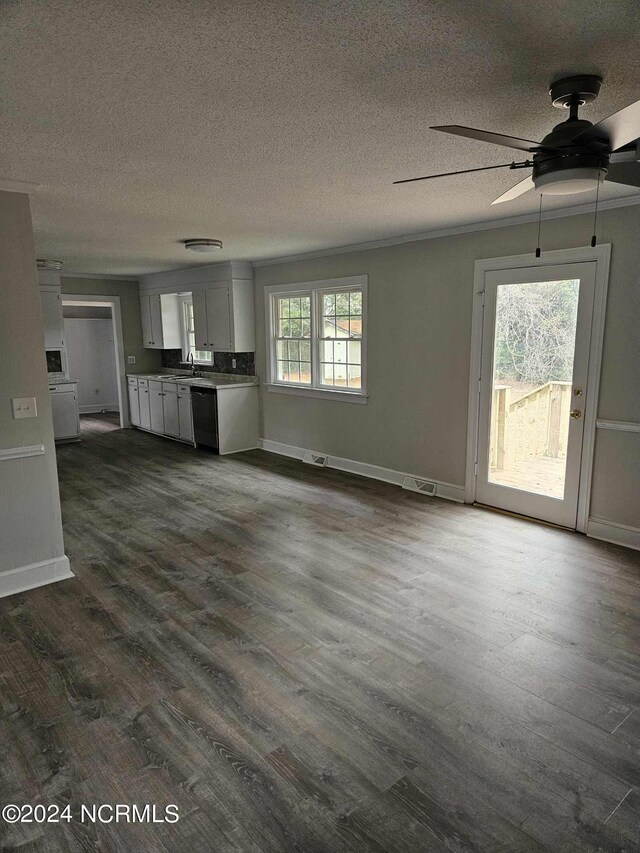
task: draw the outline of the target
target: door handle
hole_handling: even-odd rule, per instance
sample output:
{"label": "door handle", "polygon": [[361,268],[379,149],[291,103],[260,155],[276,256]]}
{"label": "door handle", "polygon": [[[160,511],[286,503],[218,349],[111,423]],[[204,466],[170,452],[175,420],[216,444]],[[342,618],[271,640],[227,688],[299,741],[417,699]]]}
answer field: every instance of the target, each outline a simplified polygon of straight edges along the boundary
{"label": "door handle", "polygon": [[575,420],[581,418],[582,414],[583,413],[579,410],[575,409],[570,411],[570,418]]}

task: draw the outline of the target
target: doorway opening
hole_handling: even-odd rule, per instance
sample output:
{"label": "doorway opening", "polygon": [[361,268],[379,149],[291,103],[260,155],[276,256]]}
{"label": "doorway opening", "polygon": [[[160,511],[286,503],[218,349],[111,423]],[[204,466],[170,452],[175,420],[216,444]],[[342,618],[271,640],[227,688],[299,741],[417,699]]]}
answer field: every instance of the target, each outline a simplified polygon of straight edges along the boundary
{"label": "doorway opening", "polygon": [[116,296],[98,296],[63,294],[62,300],[67,354],[68,370],[78,382],[79,410],[81,415],[95,414],[103,411],[117,413],[121,429],[130,425],[126,386],[125,366],[120,299]]}

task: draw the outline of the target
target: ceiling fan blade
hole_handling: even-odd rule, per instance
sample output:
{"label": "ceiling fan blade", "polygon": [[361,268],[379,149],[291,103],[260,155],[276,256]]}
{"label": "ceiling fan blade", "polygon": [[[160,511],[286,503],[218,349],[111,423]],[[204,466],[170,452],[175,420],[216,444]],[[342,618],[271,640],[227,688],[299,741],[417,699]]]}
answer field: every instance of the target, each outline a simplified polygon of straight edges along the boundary
{"label": "ceiling fan blade", "polygon": [[581,144],[600,141],[608,141],[610,151],[614,151],[640,138],[640,101],[637,101],[583,131],[571,140],[572,144]]}
{"label": "ceiling fan blade", "polygon": [[492,205],[513,200],[526,192],[535,188],[534,182],[531,176],[529,176],[521,181],[497,198],[491,203]]}
{"label": "ceiling fan blade", "polygon": [[618,184],[636,187],[640,187],[640,164],[636,163],[610,163],[606,177],[607,182],[613,182]]}
{"label": "ceiling fan blade", "polygon": [[465,137],[481,141],[500,145],[527,152],[534,153],[540,150],[544,150],[540,143],[533,141],[482,130],[456,125],[449,125],[445,126],[434,126],[429,129]]}
{"label": "ceiling fan blade", "polygon": [[469,173],[495,169],[504,168],[514,168],[514,163],[508,163],[491,166],[482,167],[437,174],[418,177],[409,179],[405,179],[394,181],[393,184],[400,184],[425,180],[430,179]]}

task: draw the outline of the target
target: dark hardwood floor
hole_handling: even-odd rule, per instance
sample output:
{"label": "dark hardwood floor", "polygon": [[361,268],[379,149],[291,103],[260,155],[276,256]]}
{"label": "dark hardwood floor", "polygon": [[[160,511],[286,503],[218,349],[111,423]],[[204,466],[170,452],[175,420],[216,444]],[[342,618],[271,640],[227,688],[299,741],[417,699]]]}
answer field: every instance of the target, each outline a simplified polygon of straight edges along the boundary
{"label": "dark hardwood floor", "polygon": [[0,826],[2,851],[149,851],[221,853],[225,851],[420,851],[639,851],[640,840],[640,555],[563,531],[402,491],[396,487],[258,452],[220,458],[95,417],[83,419],[84,441],[58,450],[66,545],[77,578],[0,601],[0,804],[13,803],[101,804],[178,804],[180,822]]}

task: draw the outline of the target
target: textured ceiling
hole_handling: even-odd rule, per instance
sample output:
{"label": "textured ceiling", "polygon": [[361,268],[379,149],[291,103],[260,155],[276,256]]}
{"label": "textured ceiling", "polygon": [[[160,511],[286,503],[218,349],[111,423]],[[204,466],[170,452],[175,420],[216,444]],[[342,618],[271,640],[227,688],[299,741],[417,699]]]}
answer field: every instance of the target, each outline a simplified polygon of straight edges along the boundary
{"label": "textured ceiling", "polygon": [[[538,197],[533,193],[494,209],[489,202],[524,175],[507,170],[393,187],[392,179],[511,161],[511,150],[428,131],[429,124],[461,123],[537,140],[566,115],[552,108],[546,90],[551,79],[563,74],[598,72],[606,79],[599,100],[582,114],[594,122],[640,97],[640,22],[637,0],[536,0],[437,0],[274,0],[77,0],[0,0],[0,71],[4,98],[0,133],[0,177],[41,182],[43,186],[32,198],[38,256],[62,258],[66,270],[90,273],[140,273],[226,259],[259,259],[431,230],[537,210]],[[223,240],[222,253],[193,258],[178,241],[199,235]],[[623,196],[627,191],[609,184],[603,197]],[[583,195],[565,200],[579,205],[590,199]]]}

